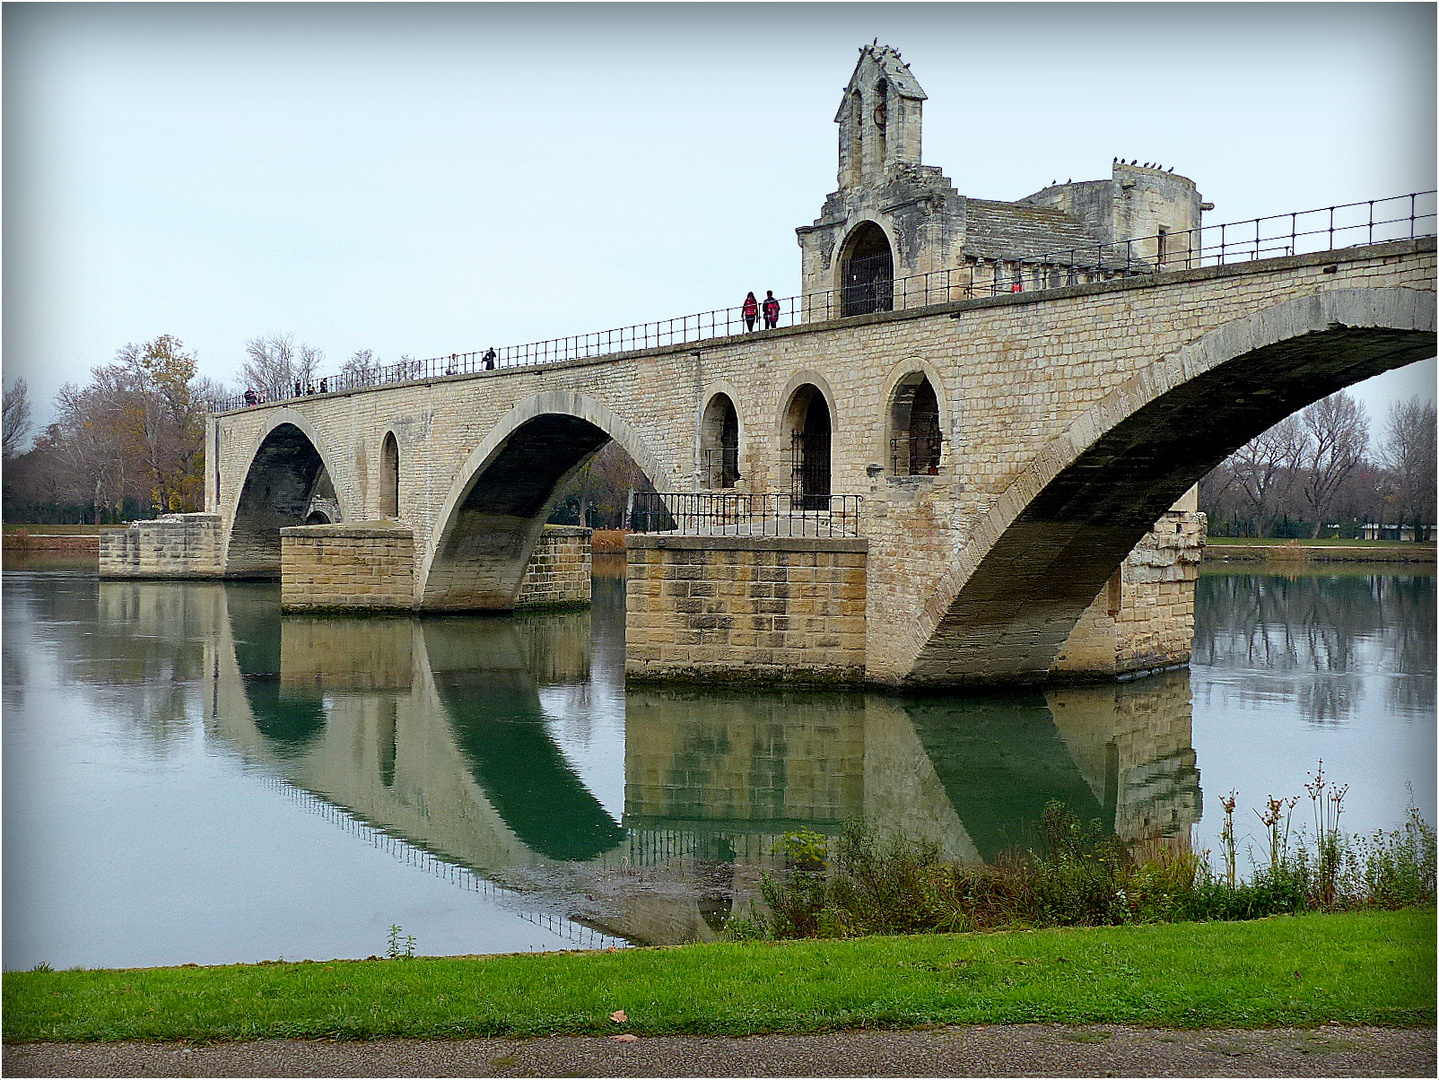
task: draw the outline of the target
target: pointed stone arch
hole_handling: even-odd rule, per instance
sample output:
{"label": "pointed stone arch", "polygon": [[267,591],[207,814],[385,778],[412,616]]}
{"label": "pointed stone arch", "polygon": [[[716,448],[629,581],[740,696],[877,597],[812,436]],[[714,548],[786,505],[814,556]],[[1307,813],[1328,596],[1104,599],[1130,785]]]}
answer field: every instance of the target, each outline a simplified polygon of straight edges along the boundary
{"label": "pointed stone arch", "polygon": [[553,490],[611,440],[617,441],[650,481],[663,483],[673,476],[673,468],[657,456],[631,424],[593,397],[554,390],[528,398],[511,409],[468,456],[438,513],[422,559],[418,579],[419,607],[428,610],[506,610],[512,608],[526,564],[543,524]]}
{"label": "pointed stone arch", "polygon": [[866,218],[854,226],[844,240],[838,262],[837,283],[841,298],[841,313],[844,317],[892,310],[894,305],[895,249],[888,232],[878,221]]}
{"label": "pointed stone arch", "polygon": [[912,684],[969,684],[1042,680],[1077,619],[1149,527],[1193,484],[1232,451],[1296,410],[1370,376],[1435,355],[1435,296],[1408,287],[1334,290],[1291,299],[1219,327],[1125,382],[1066,428],[1006,490],[976,525],[961,556],[937,581],[920,625],[923,643],[901,682]]}
{"label": "pointed stone arch", "polygon": [[315,428],[295,409],[279,409],[271,416],[249,455],[243,481],[229,510],[230,526],[226,545],[225,577],[278,577],[280,566],[280,528],[306,524],[318,501],[323,503],[325,516],[347,517],[333,481],[332,458]]}

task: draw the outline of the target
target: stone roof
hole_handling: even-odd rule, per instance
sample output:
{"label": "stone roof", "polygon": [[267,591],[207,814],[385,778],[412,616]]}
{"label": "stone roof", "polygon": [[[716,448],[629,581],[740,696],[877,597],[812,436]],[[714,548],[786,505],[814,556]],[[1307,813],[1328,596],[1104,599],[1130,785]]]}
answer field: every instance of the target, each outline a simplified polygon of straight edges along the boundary
{"label": "stone roof", "polygon": [[1074,248],[1092,247],[1103,242],[1103,238],[1092,234],[1082,222],[1055,208],[1016,203],[968,198],[967,203],[967,219],[964,248],[966,255],[987,259],[1029,259]]}
{"label": "stone roof", "polygon": [[926,100],[927,96],[920,86],[909,67],[901,58],[898,52],[886,45],[882,46],[876,44],[861,47],[860,56],[849,84],[851,88],[867,57],[873,60],[895,91],[904,97],[916,100]]}

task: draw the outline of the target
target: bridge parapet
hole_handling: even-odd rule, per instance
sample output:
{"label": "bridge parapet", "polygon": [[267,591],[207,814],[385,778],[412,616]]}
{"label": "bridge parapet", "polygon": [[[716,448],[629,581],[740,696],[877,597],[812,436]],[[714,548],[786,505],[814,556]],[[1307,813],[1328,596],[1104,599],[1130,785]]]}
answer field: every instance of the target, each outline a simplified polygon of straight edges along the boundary
{"label": "bridge parapet", "polygon": [[[1042,254],[1000,257],[893,279],[861,306],[869,313],[916,309],[965,301],[1157,275],[1431,237],[1436,234],[1436,192],[1432,190],[1102,243],[1059,249]],[[402,361],[361,371],[259,389],[266,404],[308,396],[523,367],[545,366],[760,333],[756,317],[746,318],[741,305],[515,345]],[[773,329],[841,319],[852,301],[844,287],[779,298]],[[231,411],[260,403],[239,394],[213,400],[212,412]]]}

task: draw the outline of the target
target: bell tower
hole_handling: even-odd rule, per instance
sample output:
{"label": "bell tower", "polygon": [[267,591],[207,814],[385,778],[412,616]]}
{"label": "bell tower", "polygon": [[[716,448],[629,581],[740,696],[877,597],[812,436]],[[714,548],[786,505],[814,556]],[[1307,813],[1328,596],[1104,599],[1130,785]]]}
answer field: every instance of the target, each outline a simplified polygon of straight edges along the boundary
{"label": "bell tower", "polygon": [[878,181],[889,167],[901,162],[919,165],[921,150],[922,104],[927,96],[897,53],[891,47],[875,45],[864,47],[834,121],[839,125],[839,186],[842,191]]}
{"label": "bell tower", "polygon": [[927,96],[897,50],[875,43],[862,49],[834,119],[839,128],[838,190],[829,195],[815,224],[796,229],[802,252],[802,282],[807,320],[892,310],[896,305],[895,280],[955,265],[964,237],[964,201],[937,168],[921,165],[922,106]]}

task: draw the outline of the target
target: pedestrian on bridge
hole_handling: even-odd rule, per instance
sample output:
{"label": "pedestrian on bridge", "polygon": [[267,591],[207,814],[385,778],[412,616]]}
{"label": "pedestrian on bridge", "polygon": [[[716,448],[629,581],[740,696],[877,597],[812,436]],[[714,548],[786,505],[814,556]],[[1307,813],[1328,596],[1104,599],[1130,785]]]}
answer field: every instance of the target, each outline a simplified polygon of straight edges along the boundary
{"label": "pedestrian on bridge", "polygon": [[773,295],[772,290],[767,290],[766,298],[763,304],[764,325],[765,329],[771,329],[777,326],[780,314],[780,303]]}
{"label": "pedestrian on bridge", "polygon": [[483,360],[485,370],[494,370],[496,366],[496,350],[491,346],[484,355]]}
{"label": "pedestrian on bridge", "polygon": [[748,292],[742,307],[742,311],[747,331],[753,331],[759,314],[758,302],[753,291]]}

